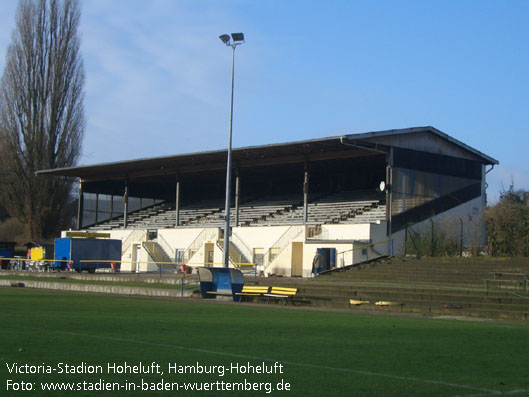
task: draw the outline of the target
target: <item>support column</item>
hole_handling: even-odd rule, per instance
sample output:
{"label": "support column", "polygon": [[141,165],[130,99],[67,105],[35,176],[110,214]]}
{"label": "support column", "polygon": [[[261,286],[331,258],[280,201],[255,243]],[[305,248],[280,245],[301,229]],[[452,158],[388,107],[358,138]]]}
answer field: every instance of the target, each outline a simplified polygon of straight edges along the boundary
{"label": "support column", "polygon": [[240,183],[239,170],[237,167],[236,171],[235,190],[235,227],[239,227],[239,203],[240,187]]}
{"label": "support column", "polygon": [[125,186],[123,200],[124,205],[123,206],[123,215],[124,217],[123,228],[127,228],[128,224],[128,201],[129,191],[129,187],[128,178],[125,182]]}
{"label": "support column", "polygon": [[77,222],[77,230],[81,230],[83,225],[83,214],[84,208],[83,210],[84,199],[83,186],[83,182],[79,180],[78,191],[78,201]]}
{"label": "support column", "polygon": [[392,191],[392,185],[393,177],[392,179],[393,157],[393,148],[391,147],[388,155],[387,156],[386,179],[386,209],[387,231],[387,236],[390,236],[392,232],[392,202],[393,198]]}
{"label": "support column", "polygon": [[175,199],[175,226],[178,227],[180,226],[180,183],[179,176],[177,176],[176,184]]}
{"label": "support column", "polygon": [[306,224],[308,220],[308,201],[309,183],[308,162],[305,162],[304,180],[303,185],[303,196],[304,200],[303,207],[303,220],[304,224]]}
{"label": "support column", "polygon": [[96,193],[95,196],[95,211],[94,220],[94,224],[97,224],[98,218],[98,211],[99,197],[99,193]]}
{"label": "support column", "polygon": [[108,219],[112,219],[113,217],[113,195],[110,195],[110,218]]}

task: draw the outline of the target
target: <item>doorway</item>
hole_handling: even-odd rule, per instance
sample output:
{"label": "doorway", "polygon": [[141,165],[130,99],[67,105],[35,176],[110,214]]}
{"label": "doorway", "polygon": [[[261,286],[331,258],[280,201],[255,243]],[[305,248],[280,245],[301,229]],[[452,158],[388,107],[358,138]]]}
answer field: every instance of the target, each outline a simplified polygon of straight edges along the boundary
{"label": "doorway", "polygon": [[206,243],[205,246],[205,252],[204,256],[205,266],[213,266],[214,260],[214,244],[212,243]]}
{"label": "doorway", "polygon": [[291,267],[291,277],[302,277],[303,269],[303,242],[292,242],[292,246]]}
{"label": "doorway", "polygon": [[317,251],[322,255],[323,259],[323,266],[321,270],[322,271],[330,270],[331,269],[336,267],[336,249],[334,248],[318,248]]}

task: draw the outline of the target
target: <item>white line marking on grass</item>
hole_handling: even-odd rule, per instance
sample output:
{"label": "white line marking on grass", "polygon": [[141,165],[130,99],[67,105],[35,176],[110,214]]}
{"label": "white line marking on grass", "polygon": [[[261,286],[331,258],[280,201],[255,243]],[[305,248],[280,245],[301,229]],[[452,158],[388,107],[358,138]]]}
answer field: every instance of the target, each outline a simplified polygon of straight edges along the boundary
{"label": "white line marking on grass", "polygon": [[[502,392],[495,390],[475,387],[447,382],[395,375],[353,369],[303,363],[241,354],[225,352],[168,344],[121,338],[117,337],[87,334],[59,330],[55,330],[51,332],[80,337],[88,337],[127,343],[131,343],[159,347],[171,348],[181,350],[225,356],[230,357],[269,362],[277,362],[294,366],[328,370],[363,375],[372,376],[405,381],[438,385],[448,387],[484,392],[484,394],[479,395],[501,395]],[[21,328],[41,331],[41,329],[32,327],[21,327]]]}
{"label": "white line marking on grass", "polygon": [[[529,389],[518,389],[520,390],[502,391],[498,391],[493,394],[502,395],[510,395],[525,394],[529,392]],[[453,397],[484,397],[490,395],[490,393],[479,393],[481,394],[461,395],[457,395]]]}

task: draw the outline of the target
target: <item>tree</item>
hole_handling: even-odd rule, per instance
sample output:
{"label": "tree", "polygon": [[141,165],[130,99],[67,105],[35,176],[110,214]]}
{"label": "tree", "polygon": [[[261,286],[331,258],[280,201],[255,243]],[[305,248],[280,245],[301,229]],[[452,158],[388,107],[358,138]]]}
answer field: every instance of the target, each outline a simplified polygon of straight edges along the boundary
{"label": "tree", "polygon": [[515,190],[512,183],[507,191],[505,190],[500,193],[500,201],[495,205],[486,209],[485,215],[485,219],[487,227],[487,237],[490,254],[496,256],[529,256],[529,191],[523,190]]}
{"label": "tree", "polygon": [[80,40],[78,29],[81,15],[78,0],[21,0],[17,11],[16,25],[7,54],[5,67],[0,85],[0,137],[3,143],[0,149],[0,202],[12,217],[16,217],[27,225],[29,237],[37,239],[49,236],[58,231],[63,222],[62,209],[69,199],[72,183],[64,178],[38,176],[34,173],[39,170],[74,166],[78,162],[85,126],[84,107],[83,103],[85,74],[80,51]]}

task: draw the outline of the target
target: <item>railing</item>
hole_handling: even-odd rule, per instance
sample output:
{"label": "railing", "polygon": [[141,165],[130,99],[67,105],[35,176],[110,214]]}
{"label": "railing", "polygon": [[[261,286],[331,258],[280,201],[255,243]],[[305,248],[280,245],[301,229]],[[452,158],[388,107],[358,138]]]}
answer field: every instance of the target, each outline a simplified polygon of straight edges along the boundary
{"label": "railing", "polygon": [[[254,281],[257,281],[258,266],[256,263],[246,262],[238,248],[230,240],[230,245],[229,264],[234,268],[239,270],[245,275],[254,275]],[[220,239],[217,243],[217,246],[221,252],[225,251]],[[240,257],[234,259],[233,250]],[[214,264],[208,264],[208,266],[214,266]]]}
{"label": "railing", "polygon": [[249,262],[253,260],[253,252],[236,233],[232,233],[231,240],[231,241],[235,247],[239,252],[244,260],[247,262]]}
{"label": "railing", "polygon": [[[243,255],[237,246],[231,241],[230,240],[229,249],[229,260],[230,264],[236,267],[241,264],[246,264],[250,263],[248,259],[243,257]],[[224,252],[223,240],[218,240],[216,244],[220,251]]]}
{"label": "railing", "polygon": [[215,237],[218,233],[218,228],[204,228],[202,231],[184,251],[184,262],[188,262],[191,258],[206,241],[211,239]]}
{"label": "railing", "polygon": [[305,235],[307,240],[313,239],[316,240],[328,240],[329,236],[329,233],[327,229],[323,229],[322,225],[318,224],[319,225],[307,225],[306,227],[306,231]]}
{"label": "railing", "polygon": [[[381,257],[385,255],[381,253],[374,250],[374,247],[381,244],[388,243],[388,256],[394,256],[394,252],[393,239],[389,239],[373,243],[360,245],[357,247],[353,247],[352,249],[340,252],[337,253],[337,257],[340,258],[341,266],[339,267],[345,267],[345,254],[351,253],[351,264],[349,265],[354,265],[354,252],[361,249],[365,249],[365,262],[368,263],[370,258],[369,255],[369,248],[371,248],[374,253],[378,255],[377,257]],[[376,259],[372,257],[371,259]]]}
{"label": "railing", "polygon": [[[240,262],[240,254],[234,247],[230,241],[230,252],[228,256],[229,263],[233,266],[235,267],[235,264],[239,262]],[[222,240],[218,240],[216,243],[217,246],[219,250],[223,253],[224,253],[224,248],[222,242]],[[233,257],[234,255],[231,253],[234,251],[238,254],[239,258],[238,259],[237,257],[235,261]]]}
{"label": "railing", "polygon": [[122,255],[127,252],[133,243],[138,242],[143,242],[147,240],[147,231],[145,230],[135,230],[123,241],[122,246]]}
{"label": "railing", "polygon": [[[270,266],[270,265],[275,259],[277,257],[289,246],[290,242],[301,234],[304,230],[305,226],[299,225],[301,226],[290,226],[267,251],[264,256],[264,267],[263,271]],[[276,254],[272,257],[270,256],[273,251]]]}
{"label": "railing", "polygon": [[165,238],[158,232],[157,236],[156,241],[160,247],[165,253],[165,255],[169,258],[176,260],[175,253],[176,255],[175,250],[173,246],[165,240]]}
{"label": "railing", "polygon": [[163,271],[168,272],[166,271],[175,272],[177,269],[177,267],[172,260],[157,242],[151,241],[143,242],[143,246],[149,255],[155,262],[159,263],[159,269],[161,273],[163,266]]}
{"label": "railing", "polygon": [[172,259],[170,258],[169,258],[165,252],[159,245],[159,244],[153,241],[145,241],[147,242],[143,242],[143,247],[147,250],[150,255],[155,261],[164,262],[168,262]]}

